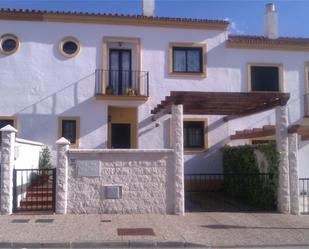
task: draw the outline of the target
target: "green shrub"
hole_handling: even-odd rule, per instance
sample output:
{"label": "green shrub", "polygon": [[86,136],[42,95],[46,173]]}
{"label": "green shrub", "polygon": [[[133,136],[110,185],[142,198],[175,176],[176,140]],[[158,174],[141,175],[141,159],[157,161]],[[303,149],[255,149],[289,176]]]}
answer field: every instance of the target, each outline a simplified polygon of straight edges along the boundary
{"label": "green shrub", "polygon": [[[225,176],[224,181],[224,188],[226,193],[231,196],[235,197],[251,206],[263,209],[275,209],[277,204],[278,169],[279,159],[277,150],[275,144],[258,144],[256,145],[249,145],[230,147],[232,146],[226,146],[222,148],[223,158],[223,170],[224,174],[230,174],[229,176]],[[256,150],[260,151],[266,159],[268,167],[267,168],[267,172],[261,172],[255,153]],[[262,173],[266,173],[270,175],[259,175]]]}
{"label": "green shrub", "polygon": [[39,169],[48,169],[52,168],[51,159],[51,154],[49,148],[46,146],[44,146],[40,154],[39,161]]}

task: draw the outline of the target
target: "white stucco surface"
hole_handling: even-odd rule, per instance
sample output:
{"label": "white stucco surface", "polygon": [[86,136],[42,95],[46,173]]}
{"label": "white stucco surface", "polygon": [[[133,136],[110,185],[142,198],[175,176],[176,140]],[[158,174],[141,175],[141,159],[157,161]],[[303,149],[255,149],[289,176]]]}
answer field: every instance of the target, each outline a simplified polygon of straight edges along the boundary
{"label": "white stucco surface", "polygon": [[38,169],[39,165],[40,152],[42,151],[43,144],[36,142],[22,139],[16,138],[15,147],[15,159],[14,168],[17,169]]}
{"label": "white stucco surface", "polygon": [[[8,32],[14,34],[20,39],[20,46],[17,52],[9,56],[0,55],[0,99],[0,115],[16,115],[20,137],[41,142],[50,146],[55,157],[55,142],[58,138],[57,116],[80,116],[80,148],[101,149],[107,148],[108,106],[138,106],[138,149],[153,149],[168,148],[169,130],[165,117],[158,120],[159,127],[150,119],[150,110],[173,91],[224,91],[231,92],[248,91],[247,72],[247,63],[253,62],[264,63],[278,63],[283,64],[284,91],[292,94],[288,106],[288,120],[290,124],[302,123],[304,114],[304,65],[309,59],[309,52],[225,48],[227,35],[225,31],[133,26],[52,22],[8,21],[0,20],[1,35]],[[94,70],[102,68],[102,38],[105,36],[136,37],[141,39],[141,70],[149,71],[150,97],[146,103],[130,101],[104,101],[94,99],[95,77]],[[209,151],[201,153],[185,153],[185,173],[217,173],[221,171],[221,156],[219,150],[221,146],[229,142],[229,136],[236,130],[259,127],[268,124],[275,124],[274,110],[224,123],[221,116],[207,116],[209,124],[208,144]],[[207,77],[176,77],[168,74],[168,46],[170,42],[194,42],[207,43]],[[58,43],[64,36],[74,36],[80,41],[81,50],[78,55],[70,59],[62,56],[58,50]],[[309,151],[308,142],[300,142],[299,156],[300,160],[299,168],[300,176],[309,176],[305,158]]]}

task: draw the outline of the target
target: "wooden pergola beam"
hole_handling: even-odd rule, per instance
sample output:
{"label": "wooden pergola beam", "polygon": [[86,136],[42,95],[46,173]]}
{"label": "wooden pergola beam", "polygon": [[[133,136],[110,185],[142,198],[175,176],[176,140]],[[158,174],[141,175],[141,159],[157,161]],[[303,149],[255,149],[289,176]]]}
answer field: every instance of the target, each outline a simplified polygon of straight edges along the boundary
{"label": "wooden pergola beam", "polygon": [[[261,137],[274,136],[276,132],[276,129],[274,125],[266,125],[261,128],[257,128],[247,129],[240,131],[236,131],[235,134],[230,136],[231,140],[242,139],[260,138]],[[296,133],[302,137],[300,138],[304,141],[305,140],[309,140],[309,126],[295,125],[290,125],[288,128],[288,133],[291,134]]]}
{"label": "wooden pergola beam", "polygon": [[[158,118],[166,113],[170,113],[170,107],[175,104],[182,104],[183,106],[184,114],[199,115],[222,115],[226,116],[226,121],[234,118],[257,113],[271,109],[277,106],[284,105],[286,104],[289,98],[289,93],[257,92],[198,92],[172,91],[170,96],[166,96],[156,107],[151,110],[152,115],[153,113]],[[168,111],[164,111],[164,109],[168,109]]]}
{"label": "wooden pergola beam", "polygon": [[236,131],[235,135],[232,135],[230,136],[231,140],[242,139],[247,139],[263,137],[276,135],[275,134],[275,126],[269,126],[269,125],[262,128],[258,128],[248,129],[241,131]]}

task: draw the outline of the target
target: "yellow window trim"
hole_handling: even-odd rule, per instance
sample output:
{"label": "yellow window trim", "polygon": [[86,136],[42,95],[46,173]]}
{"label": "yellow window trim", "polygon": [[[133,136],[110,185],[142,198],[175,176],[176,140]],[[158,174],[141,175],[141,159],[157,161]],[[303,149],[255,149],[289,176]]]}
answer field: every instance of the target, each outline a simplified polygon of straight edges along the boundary
{"label": "yellow window trim", "polygon": [[[75,37],[69,36],[65,36],[67,37],[62,38],[59,43],[59,51],[64,57],[71,58],[79,54],[80,50],[80,42]],[[77,45],[77,49],[75,53],[71,54],[68,54],[63,51],[63,46],[65,42],[69,42],[67,41],[71,41],[73,42]]]}
{"label": "yellow window trim", "polygon": [[[184,117],[183,122],[187,121],[191,121],[204,122],[204,133],[205,131],[204,138],[204,148],[190,148],[184,147],[184,152],[206,152],[208,149],[208,118],[185,118]],[[170,132],[169,141],[170,146],[172,147],[173,139],[172,121],[172,118],[170,118],[169,121]]]}
{"label": "yellow window trim", "polygon": [[75,120],[76,122],[76,143],[72,144],[70,144],[70,147],[74,147],[75,148],[79,147],[80,137],[80,117],[78,116],[59,116],[58,119],[58,139],[62,137],[62,121],[67,120]]}
{"label": "yellow window trim", "polygon": [[[206,43],[186,42],[181,42],[183,43],[177,42],[171,42],[170,44],[169,42],[168,53],[168,71],[170,76],[189,77],[207,77],[207,45]],[[201,72],[196,73],[192,72],[184,73],[173,72],[173,48],[176,47],[189,47],[187,48],[193,47],[202,48],[202,59],[203,71]]]}
{"label": "yellow window trim", "polygon": [[248,139],[248,143],[252,145],[253,143],[253,141],[259,141],[263,140],[261,141],[265,140],[272,141],[276,140],[275,136],[265,136],[267,137],[263,137]]}
{"label": "yellow window trim", "polygon": [[15,115],[11,116],[0,116],[0,120],[13,120],[13,126],[16,130],[17,128],[17,116]]}
{"label": "yellow window trim", "polygon": [[[108,45],[109,42],[123,42],[134,43],[136,47],[137,55],[137,70],[141,72],[141,39],[138,37],[129,37],[109,36],[104,36],[102,40],[102,67],[103,71],[108,69],[107,63]],[[106,79],[105,75],[102,75],[102,94],[105,95],[106,93],[106,88],[107,84],[106,83]],[[136,94],[140,95],[142,91],[142,86],[139,78],[138,80],[138,93]]]}
{"label": "yellow window trim", "polygon": [[[20,45],[20,43],[18,37],[12,34],[5,34],[0,37],[0,53],[4,55],[10,55],[16,52],[18,49]],[[2,48],[2,41],[5,39],[12,39],[16,42],[16,46],[14,50],[7,52],[9,51],[4,51]]]}
{"label": "yellow window trim", "polygon": [[[279,92],[284,92],[284,88],[283,71],[283,64],[277,63],[263,63],[249,62],[251,63],[247,63],[247,80],[248,92],[250,92],[252,91],[251,76],[251,66],[255,66],[272,67],[278,67],[279,71]],[[269,91],[264,91],[267,92]]]}
{"label": "yellow window trim", "polygon": [[116,123],[123,124],[127,124],[127,123],[131,125],[130,138],[130,145],[131,149],[137,149],[138,147],[138,111],[137,107],[130,107],[112,106],[108,106],[108,116],[110,116],[110,119],[108,123],[108,148],[111,149],[112,147],[112,124]]}

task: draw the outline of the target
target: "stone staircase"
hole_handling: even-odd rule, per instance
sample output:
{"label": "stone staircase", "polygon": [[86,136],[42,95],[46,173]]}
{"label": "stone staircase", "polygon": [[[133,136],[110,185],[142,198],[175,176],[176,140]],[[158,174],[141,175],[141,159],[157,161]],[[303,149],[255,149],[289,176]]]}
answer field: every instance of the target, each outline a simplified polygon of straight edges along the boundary
{"label": "stone staircase", "polygon": [[53,192],[52,187],[53,189],[52,183],[49,179],[43,176],[31,184],[31,185],[27,190],[25,196],[21,199],[20,203],[19,208],[23,210],[32,210],[30,211],[39,210],[48,210],[52,209],[53,201]]}

